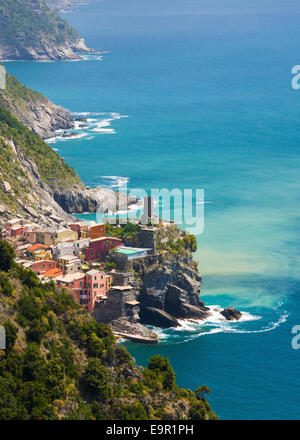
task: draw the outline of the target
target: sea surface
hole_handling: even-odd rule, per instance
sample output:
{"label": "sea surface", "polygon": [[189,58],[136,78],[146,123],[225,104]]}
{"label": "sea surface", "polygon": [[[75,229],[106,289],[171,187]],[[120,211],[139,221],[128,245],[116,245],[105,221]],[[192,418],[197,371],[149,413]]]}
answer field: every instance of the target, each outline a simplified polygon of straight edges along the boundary
{"label": "sea surface", "polygon": [[174,367],[179,385],[193,389],[204,383],[211,388],[210,403],[221,419],[283,419],[300,418],[300,351],[291,348],[292,328],[300,323],[299,233],[300,229],[300,92],[291,88],[291,67],[299,63],[300,3],[295,0],[150,0],[102,0],[63,14],[86,39],[88,45],[108,52],[98,56],[87,56],[84,61],[43,63],[23,62],[6,63],[7,70],[29,86],[45,94],[56,103],[88,118],[87,127],[77,127],[77,138],[64,140],[59,136],[48,141],[77,171],[87,185],[114,187],[120,183],[132,188],[205,189],[205,225],[203,233],[197,236],[198,250],[195,255],[203,280],[201,298],[213,308],[231,305],[246,313],[242,322],[232,324],[224,323],[214,314],[210,321],[200,325],[186,323],[178,329],[160,331],[160,345],[153,347],[125,344],[140,365],[146,365],[148,357],[157,353],[168,357]]}

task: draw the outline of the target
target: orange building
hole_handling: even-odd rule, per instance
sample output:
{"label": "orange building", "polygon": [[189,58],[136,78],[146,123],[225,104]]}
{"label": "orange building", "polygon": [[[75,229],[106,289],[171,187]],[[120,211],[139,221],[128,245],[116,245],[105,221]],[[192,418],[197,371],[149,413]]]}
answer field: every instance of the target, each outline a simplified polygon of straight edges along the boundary
{"label": "orange building", "polygon": [[106,232],[106,228],[105,224],[98,224],[94,226],[91,226],[88,231],[87,236],[88,238],[93,239],[104,237],[105,237]]}

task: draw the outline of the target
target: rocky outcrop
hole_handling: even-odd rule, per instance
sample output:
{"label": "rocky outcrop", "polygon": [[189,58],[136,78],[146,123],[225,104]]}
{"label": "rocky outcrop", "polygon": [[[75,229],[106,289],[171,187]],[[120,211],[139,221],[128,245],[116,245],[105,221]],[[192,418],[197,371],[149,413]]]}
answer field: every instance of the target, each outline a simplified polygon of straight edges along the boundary
{"label": "rocky outcrop", "polygon": [[86,53],[98,53],[98,52],[88,48],[85,43],[84,39],[79,39],[74,42],[69,42],[67,41],[60,45],[52,45],[44,39],[39,47],[26,47],[23,45],[18,46],[2,45],[0,48],[0,61],[18,60],[41,61],[56,61],[61,60],[68,61],[79,60],[84,58],[79,54]]}
{"label": "rocky outcrop", "polygon": [[235,307],[230,307],[226,308],[220,312],[226,319],[230,321],[239,320],[242,318],[242,313],[234,308]]}
{"label": "rocky outcrop", "polygon": [[[45,0],[48,6],[52,9],[58,11],[64,11],[74,6],[76,6],[82,4],[82,0]],[[85,3],[86,3],[90,0],[86,0]],[[92,1],[96,1],[96,0],[92,0]],[[98,1],[102,1],[100,0],[98,0]]]}
{"label": "rocky outcrop", "polygon": [[68,213],[98,212],[100,216],[104,213],[114,212],[120,209],[127,209],[132,204],[136,203],[136,198],[128,196],[124,193],[117,193],[111,190],[100,188],[88,188],[83,185],[75,185],[71,188],[61,190],[56,188],[53,192],[53,199]]}
{"label": "rocky outcrop", "polygon": [[0,3],[0,28],[6,31],[0,33],[0,60],[36,60],[40,61],[55,60],[73,60],[80,59],[80,53],[86,53],[95,52],[86,46],[85,42],[78,34],[76,30],[65,21],[55,12],[48,7],[44,0],[2,0]]}
{"label": "rocky outcrop", "polygon": [[137,260],[133,263],[133,267],[141,279],[141,284],[138,299],[140,303],[140,312],[141,322],[156,325],[162,327],[174,326],[178,325],[178,319],[204,319],[210,314],[209,310],[199,298],[201,282],[201,278],[196,265],[193,261],[191,253],[184,256],[176,255],[169,253],[163,253],[147,257],[141,260]]}
{"label": "rocky outcrop", "polygon": [[6,108],[20,121],[27,127],[37,134],[43,139],[54,137],[56,130],[62,129],[66,130],[74,127],[74,121],[73,117],[68,111],[61,107],[52,103],[48,98],[24,86],[14,77],[7,74],[6,79],[6,89],[0,92],[0,103]]}
{"label": "rocky outcrop", "polygon": [[143,307],[141,310],[140,315],[141,321],[145,324],[153,325],[162,328],[166,328],[175,327],[179,326],[178,320],[175,317],[168,313],[163,310],[151,307]]}

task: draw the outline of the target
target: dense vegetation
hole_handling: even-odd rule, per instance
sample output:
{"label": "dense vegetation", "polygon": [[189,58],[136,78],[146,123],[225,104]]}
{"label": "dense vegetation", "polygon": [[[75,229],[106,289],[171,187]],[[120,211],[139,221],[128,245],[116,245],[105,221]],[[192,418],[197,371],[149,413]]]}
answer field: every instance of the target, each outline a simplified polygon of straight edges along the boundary
{"label": "dense vegetation", "polygon": [[134,224],[129,221],[129,222],[125,224],[120,227],[112,225],[108,223],[106,225],[106,235],[119,238],[123,240],[124,242],[133,246],[137,246],[140,244],[138,239],[139,229],[140,229],[138,224]]}
{"label": "dense vegetation", "polygon": [[139,369],[130,355],[123,346],[117,345],[114,337],[108,326],[98,323],[83,309],[74,303],[70,295],[65,291],[57,289],[53,283],[41,284],[33,272],[24,269],[13,262],[14,252],[8,244],[0,239],[0,324],[4,326],[6,331],[6,350],[0,350],[0,419],[76,419],[84,420],[95,419],[171,419],[188,418],[205,420],[216,418],[205,398],[209,391],[205,386],[194,391],[177,388],[175,374],[168,360],[160,356],[151,357],[147,368]]}
{"label": "dense vegetation", "polygon": [[10,47],[22,50],[24,48],[33,48],[37,50],[43,51],[43,45],[45,42],[50,46],[58,46],[68,42],[76,42],[79,38],[77,31],[54,12],[50,10],[43,0],[0,0],[0,48]]}
{"label": "dense vegetation", "polygon": [[8,104],[8,100],[12,106],[20,106],[24,102],[30,103],[36,101],[43,102],[47,103],[47,98],[38,92],[31,89],[22,84],[17,78],[7,73],[6,74],[6,88],[0,91],[0,102],[5,108]]}
{"label": "dense vegetation", "polygon": [[[168,227],[164,227],[158,223],[156,231],[156,241],[157,251],[166,251],[171,253],[180,255],[186,252],[196,252],[197,248],[197,242],[195,236],[181,230],[175,225]],[[140,246],[139,237],[138,237],[140,228],[138,224],[132,223],[129,221],[124,225],[116,226],[109,224],[106,225],[106,234],[109,236],[113,236],[122,239],[125,244],[133,246]]]}

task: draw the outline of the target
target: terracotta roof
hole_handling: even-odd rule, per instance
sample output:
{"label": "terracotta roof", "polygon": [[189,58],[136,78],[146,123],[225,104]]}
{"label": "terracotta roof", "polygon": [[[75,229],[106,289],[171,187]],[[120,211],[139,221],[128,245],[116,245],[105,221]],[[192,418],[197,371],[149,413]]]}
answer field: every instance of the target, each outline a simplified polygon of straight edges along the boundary
{"label": "terracotta roof", "polygon": [[48,246],[41,244],[36,244],[34,245],[33,245],[27,248],[28,251],[31,252],[41,249],[47,250],[50,249],[49,246]]}
{"label": "terracotta roof", "polygon": [[64,273],[58,268],[55,268],[51,269],[43,273],[43,275],[44,277],[48,277],[55,278],[62,275]]}

